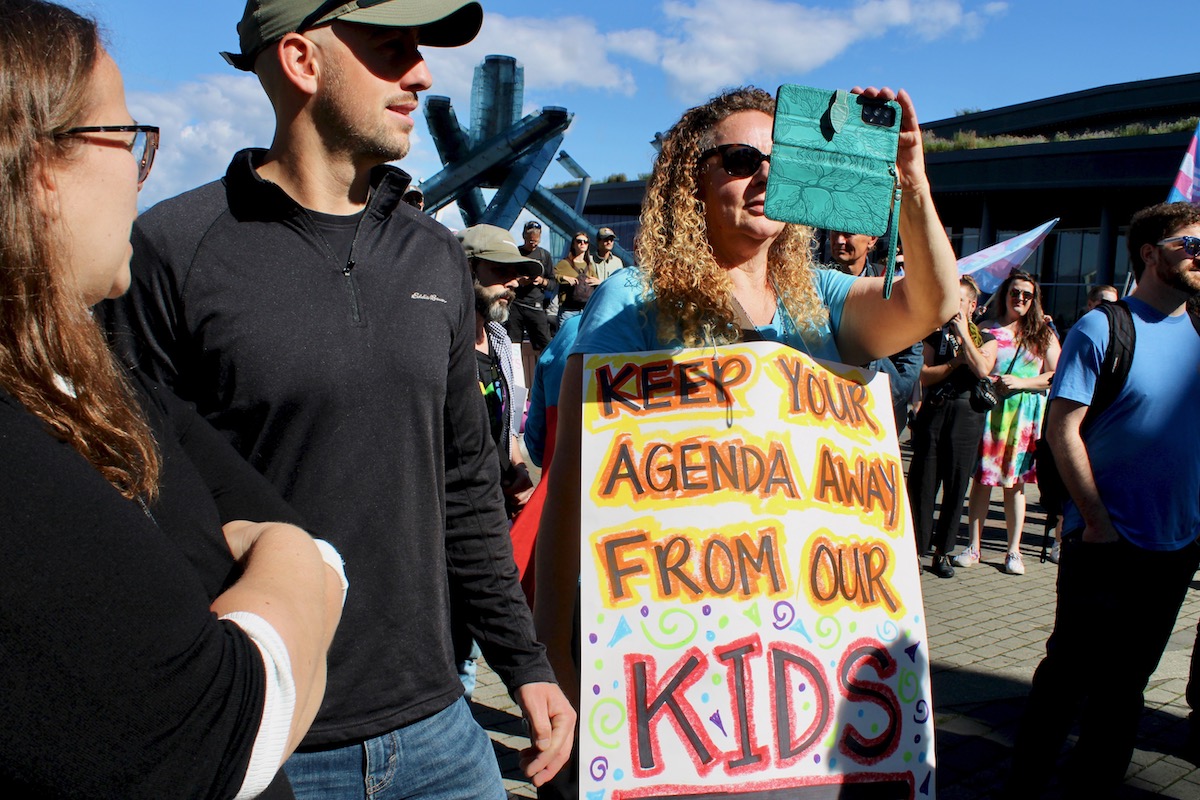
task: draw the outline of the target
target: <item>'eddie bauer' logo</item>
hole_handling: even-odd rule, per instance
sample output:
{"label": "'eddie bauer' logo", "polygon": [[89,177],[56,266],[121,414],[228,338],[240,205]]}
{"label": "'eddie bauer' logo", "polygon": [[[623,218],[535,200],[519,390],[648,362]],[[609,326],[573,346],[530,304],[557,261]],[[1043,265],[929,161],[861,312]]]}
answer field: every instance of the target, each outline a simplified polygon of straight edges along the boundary
{"label": "'eddie bauer' logo", "polygon": [[439,302],[444,304],[448,301],[434,294],[430,294],[415,292],[411,295],[411,299],[424,300]]}

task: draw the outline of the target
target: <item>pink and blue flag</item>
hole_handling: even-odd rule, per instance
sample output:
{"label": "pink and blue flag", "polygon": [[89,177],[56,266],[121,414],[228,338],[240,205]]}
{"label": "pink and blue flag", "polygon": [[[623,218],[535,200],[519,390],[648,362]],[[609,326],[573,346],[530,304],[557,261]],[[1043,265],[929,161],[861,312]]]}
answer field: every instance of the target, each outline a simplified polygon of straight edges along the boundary
{"label": "pink and blue flag", "polygon": [[1032,230],[984,249],[958,260],[958,271],[960,275],[969,275],[975,280],[981,291],[987,294],[994,293],[1013,268],[1021,266],[1038,247],[1051,229],[1060,219],[1055,218]]}
{"label": "pink and blue flag", "polygon": [[1197,158],[1198,142],[1200,138],[1200,122],[1198,122],[1196,131],[1193,136],[1181,163],[1180,168],[1168,196],[1168,202],[1187,202],[1200,205],[1200,162]]}

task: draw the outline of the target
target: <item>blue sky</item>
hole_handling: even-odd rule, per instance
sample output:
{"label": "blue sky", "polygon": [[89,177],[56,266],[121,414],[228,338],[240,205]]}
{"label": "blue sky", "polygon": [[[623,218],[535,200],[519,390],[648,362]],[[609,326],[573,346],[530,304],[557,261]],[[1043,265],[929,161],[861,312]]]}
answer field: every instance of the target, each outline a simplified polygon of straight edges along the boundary
{"label": "blue sky", "polygon": [[[725,86],[753,83],[772,90],[785,81],[839,89],[859,84],[907,87],[923,120],[943,119],[961,109],[992,108],[1113,83],[1182,74],[1200,69],[1183,0],[1141,0],[1135,4],[1105,0],[1015,0],[995,2],[964,0],[864,0],[860,2],[787,2],[777,0],[578,0],[484,0],[485,26],[476,41],[464,48],[425,51],[435,83],[430,93],[450,96],[461,122],[468,123],[472,69],[492,52],[514,56],[525,66],[525,112],[547,105],[564,106],[576,115],[563,147],[598,180],[617,172],[632,178],[651,169],[653,134],[670,126],[684,110]],[[162,151],[142,195],[145,205],[221,176],[233,152],[247,145],[267,146],[274,121],[256,80],[227,66],[216,53],[237,47],[236,27],[245,0],[66,0],[71,5],[98,18],[107,30],[111,50],[123,71],[132,112],[140,120],[163,127]],[[412,153],[401,165],[418,179],[429,178],[441,167],[420,113]],[[556,162],[542,180],[547,186],[570,178]]]}

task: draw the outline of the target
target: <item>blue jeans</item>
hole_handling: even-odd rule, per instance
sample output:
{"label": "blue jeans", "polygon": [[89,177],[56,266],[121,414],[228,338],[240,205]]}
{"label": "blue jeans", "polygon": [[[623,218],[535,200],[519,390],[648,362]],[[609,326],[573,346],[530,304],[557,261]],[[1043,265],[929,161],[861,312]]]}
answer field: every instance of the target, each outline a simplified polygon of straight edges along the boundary
{"label": "blue jeans", "polygon": [[490,739],[473,718],[466,700],[460,698],[446,709],[426,719],[359,744],[328,750],[296,753],[283,765],[298,800],[506,800],[506,794]]}

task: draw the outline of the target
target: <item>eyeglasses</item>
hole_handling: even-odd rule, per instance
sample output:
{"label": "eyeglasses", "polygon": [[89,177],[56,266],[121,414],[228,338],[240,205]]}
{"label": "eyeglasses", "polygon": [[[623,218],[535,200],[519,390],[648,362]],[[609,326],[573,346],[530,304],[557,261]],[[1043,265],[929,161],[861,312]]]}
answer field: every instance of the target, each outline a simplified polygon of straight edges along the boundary
{"label": "eyeglasses", "polygon": [[1013,288],[1009,292],[1010,297],[1015,300],[1021,300],[1032,301],[1035,295],[1030,291]]}
{"label": "eyeglasses", "polygon": [[581,244],[586,245],[590,242],[586,239],[575,239],[573,244]]}
{"label": "eyeglasses", "polygon": [[1189,256],[1193,258],[1200,257],[1200,237],[1190,236],[1180,236],[1170,237],[1158,242],[1157,245],[1160,246],[1177,241],[1181,243],[1181,249]]}
{"label": "eyeglasses", "polygon": [[732,177],[745,178],[754,175],[764,161],[769,162],[770,156],[747,144],[724,144],[700,153],[699,163],[702,163],[714,155],[720,154],[724,171]]}
{"label": "eyeglasses", "polygon": [[606,237],[601,237],[598,241],[602,243],[607,242],[611,242],[615,241],[615,237],[610,236]]}
{"label": "eyeglasses", "polygon": [[[132,153],[138,161],[138,185],[142,184],[148,176],[159,144],[160,128],[155,126],[139,125],[118,125],[116,126],[83,126],[71,128],[57,135],[58,138],[79,138],[91,144],[124,148]],[[128,142],[117,139],[89,136],[94,133],[135,133],[133,140]]]}

